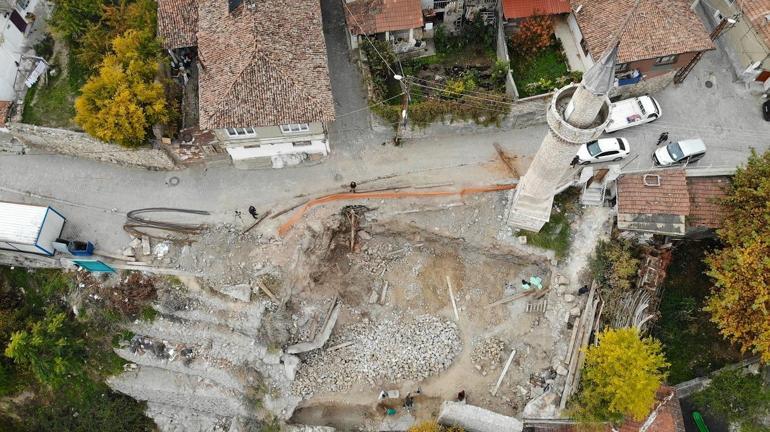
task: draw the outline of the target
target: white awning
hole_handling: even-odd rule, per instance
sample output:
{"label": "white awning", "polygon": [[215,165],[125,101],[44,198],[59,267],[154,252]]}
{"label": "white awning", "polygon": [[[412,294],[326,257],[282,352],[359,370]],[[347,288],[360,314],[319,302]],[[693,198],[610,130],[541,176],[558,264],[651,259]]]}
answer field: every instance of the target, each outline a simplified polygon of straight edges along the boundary
{"label": "white awning", "polygon": [[0,241],[22,244],[35,244],[40,230],[45,219],[48,208],[46,207],[0,202]]}

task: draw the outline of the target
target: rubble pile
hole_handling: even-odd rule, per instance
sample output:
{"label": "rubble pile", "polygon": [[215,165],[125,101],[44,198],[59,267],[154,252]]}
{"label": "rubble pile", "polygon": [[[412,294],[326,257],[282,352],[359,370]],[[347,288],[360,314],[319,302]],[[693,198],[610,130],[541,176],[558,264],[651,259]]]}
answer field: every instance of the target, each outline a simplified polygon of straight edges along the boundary
{"label": "rubble pile", "polygon": [[[391,318],[374,323],[366,319],[338,330],[326,345],[326,349],[318,350],[305,355],[292,387],[294,393],[306,398],[317,392],[347,390],[357,383],[366,382],[374,386],[379,383],[406,380],[423,380],[448,368],[462,347],[457,324],[431,315],[408,317],[397,314]],[[328,349],[347,342],[351,344],[339,349]]]}
{"label": "rubble pile", "polygon": [[476,342],[471,353],[471,360],[476,370],[484,376],[490,371],[496,370],[500,368],[501,362],[505,360],[501,358],[505,349],[505,343],[497,337],[493,336],[486,339]]}

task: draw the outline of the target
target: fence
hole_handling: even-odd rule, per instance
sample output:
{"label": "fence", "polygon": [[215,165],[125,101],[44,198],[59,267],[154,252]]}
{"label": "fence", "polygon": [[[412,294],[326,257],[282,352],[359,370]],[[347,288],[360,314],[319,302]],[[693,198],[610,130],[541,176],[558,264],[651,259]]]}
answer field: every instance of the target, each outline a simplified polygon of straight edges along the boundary
{"label": "fence", "polygon": [[497,42],[496,53],[498,61],[504,61],[509,67],[507,72],[505,85],[506,89],[506,94],[515,100],[519,98],[519,94],[510,69],[510,59],[504,29],[503,19],[501,9],[499,8],[497,23]]}

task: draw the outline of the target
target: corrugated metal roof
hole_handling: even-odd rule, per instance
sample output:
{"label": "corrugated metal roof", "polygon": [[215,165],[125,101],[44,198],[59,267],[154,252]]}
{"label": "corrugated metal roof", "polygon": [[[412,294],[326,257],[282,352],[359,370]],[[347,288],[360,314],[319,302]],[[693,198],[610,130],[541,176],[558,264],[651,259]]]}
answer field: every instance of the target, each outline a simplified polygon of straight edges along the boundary
{"label": "corrugated metal roof", "polygon": [[0,202],[0,241],[23,244],[34,244],[37,239],[38,234],[47,212],[48,208],[44,207],[12,203]]}

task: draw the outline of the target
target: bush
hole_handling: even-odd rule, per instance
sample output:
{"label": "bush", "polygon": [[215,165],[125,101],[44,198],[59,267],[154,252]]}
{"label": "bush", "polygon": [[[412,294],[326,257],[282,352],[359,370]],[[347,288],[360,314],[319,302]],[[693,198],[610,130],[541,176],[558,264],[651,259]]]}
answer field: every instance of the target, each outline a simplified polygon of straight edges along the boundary
{"label": "bush", "polygon": [[382,99],[387,92],[388,83],[393,80],[393,74],[388,66],[396,63],[396,57],[389,42],[384,41],[368,39],[369,42],[364,42],[361,46],[364,52],[370,72],[375,93],[378,98]]}
{"label": "bush", "polygon": [[598,345],[587,347],[584,369],[581,380],[581,388],[575,399],[575,406],[571,408],[575,417],[582,421],[608,421],[619,423],[628,416],[636,421],[640,421],[649,414],[654,405],[656,391],[665,378],[665,373],[661,371],[668,366],[662,353],[660,342],[652,338],[642,338],[636,328],[607,329],[598,335]]}
{"label": "bush", "polygon": [[512,53],[517,57],[528,58],[536,55],[551,45],[554,31],[553,28],[553,19],[551,15],[540,15],[523,19],[517,29],[510,37],[510,45]]}
{"label": "bush", "polygon": [[444,26],[439,26],[434,33],[434,43],[436,48],[436,52],[440,55],[448,55],[460,52],[470,46],[476,46],[487,47],[492,50],[495,44],[496,33],[496,29],[494,25],[487,25],[480,19],[467,21],[463,26],[462,30],[455,35],[447,33]]}
{"label": "bush", "polygon": [[154,80],[158,70],[158,61],[154,59],[147,59],[144,53],[145,45],[153,42],[145,34],[130,29],[123,35],[113,40],[113,53],[104,58],[97,75],[89,79],[82,89],[82,95],[75,101],[76,115],[75,120],[91,135],[97,138],[129,147],[143,145],[152,124],[165,121],[168,117],[168,109],[162,85]]}
{"label": "bush", "polygon": [[719,373],[714,376],[709,387],[693,395],[693,401],[695,405],[731,423],[739,423],[742,431],[753,430],[760,426],[762,417],[770,415],[770,389],[766,388],[760,375],[749,375],[740,370],[728,370]]}

